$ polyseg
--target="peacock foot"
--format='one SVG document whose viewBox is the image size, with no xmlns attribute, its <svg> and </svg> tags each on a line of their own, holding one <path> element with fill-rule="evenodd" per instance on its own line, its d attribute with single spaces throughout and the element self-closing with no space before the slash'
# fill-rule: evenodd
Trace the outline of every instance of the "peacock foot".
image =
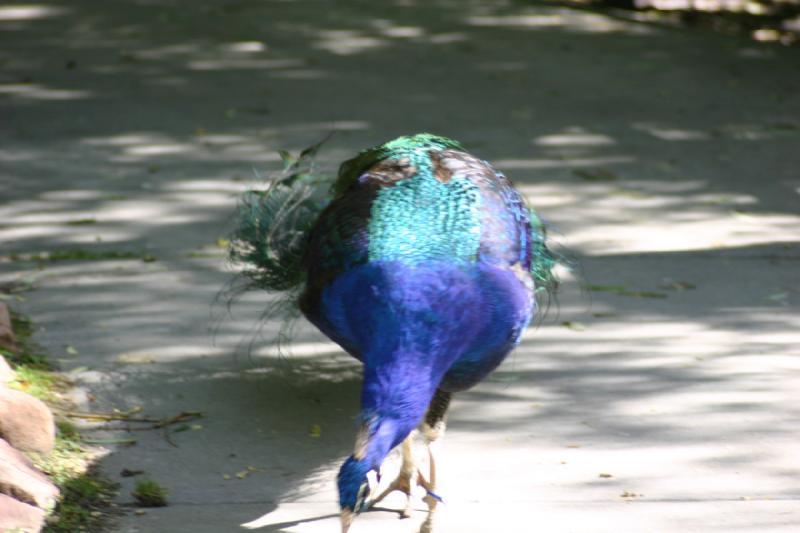
<svg viewBox="0 0 800 533">
<path fill-rule="evenodd" d="M 434 518 L 437 513 L 438 504 L 444 503 L 442 498 L 432 490 L 433 488 L 431 484 L 425 480 L 420 473 L 418 480 L 419 484 L 426 490 L 426 495 L 422 500 L 428 505 L 428 513 L 425 520 L 420 526 L 419 533 L 433 533 L 434 529 Z"/>
<path fill-rule="evenodd" d="M 420 475 L 417 480 L 413 480 L 414 475 L 405 470 L 404 468 L 398 475 L 396 479 L 378 496 L 370 502 L 370 508 L 378 503 L 391 493 L 397 491 L 401 492 L 406 495 L 406 504 L 404 508 L 401 512 L 401 518 L 407 518 L 411 516 L 412 500 L 412 493 L 416 483 L 422 480 Z"/>
</svg>

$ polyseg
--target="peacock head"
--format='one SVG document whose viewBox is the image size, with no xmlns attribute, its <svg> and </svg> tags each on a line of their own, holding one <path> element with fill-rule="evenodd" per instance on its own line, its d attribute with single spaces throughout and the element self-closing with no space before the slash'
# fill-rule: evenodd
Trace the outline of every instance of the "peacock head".
<svg viewBox="0 0 800 533">
<path fill-rule="evenodd" d="M 339 500 L 341 508 L 341 515 L 342 533 L 346 533 L 356 515 L 365 509 L 370 490 L 367 475 L 371 468 L 366 460 L 360 459 L 350 456 L 342 466 L 337 478 L 339 493 Z"/>
</svg>

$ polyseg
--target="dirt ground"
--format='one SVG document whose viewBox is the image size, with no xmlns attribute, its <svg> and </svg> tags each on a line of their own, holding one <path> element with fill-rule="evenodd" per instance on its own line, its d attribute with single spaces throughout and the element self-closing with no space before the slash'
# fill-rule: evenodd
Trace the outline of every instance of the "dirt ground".
<svg viewBox="0 0 800 533">
<path fill-rule="evenodd" d="M 358 150 L 409 132 L 430 131 L 456 138 L 514 179 L 576 262 L 557 302 L 493 378 L 454 400 L 442 468 L 442 532 L 790 532 L 800 525 L 800 402 L 800 275 L 800 58 L 795 50 L 697 31 L 664 28 L 583 11 L 518 2 L 308 1 L 57 0 L 0 5 L 0 282 L 29 283 L 34 288 L 13 304 L 39 326 L 35 337 L 76 381 L 78 406 L 97 411 L 139 408 L 154 418 L 201 410 L 205 416 L 172 432 L 88 432 L 94 439 L 136 439 L 135 446 L 111 446 L 101 466 L 121 487 L 119 502 L 127 505 L 135 478 L 120 476 L 122 469 L 142 470 L 169 490 L 170 506 L 122 516 L 112 530 L 121 533 L 190 533 L 255 531 L 320 532 L 339 528 L 334 475 L 353 445 L 359 386 L 358 366 L 311 327 L 299 322 L 286 360 L 275 357 L 278 323 L 258 324 L 267 296 L 250 294 L 228 312 L 215 298 L 231 277 L 222 248 L 239 191 L 281 168 L 277 149 L 297 151 L 335 132 L 319 156 L 320 168 L 328 171 Z M 404 522 L 388 511 L 367 512 L 350 531 L 415 532 L 425 505 Z M 66 251 L 62 261 L 26 261 L 26 255 Z"/>
</svg>

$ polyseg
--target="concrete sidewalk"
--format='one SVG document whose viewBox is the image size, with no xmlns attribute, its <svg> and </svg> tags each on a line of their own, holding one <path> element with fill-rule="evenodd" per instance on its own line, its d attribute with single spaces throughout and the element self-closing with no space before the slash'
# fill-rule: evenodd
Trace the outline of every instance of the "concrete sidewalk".
<svg viewBox="0 0 800 533">
<path fill-rule="evenodd" d="M 359 367 L 308 325 L 298 324 L 288 360 L 274 356 L 278 323 L 257 324 L 268 299 L 248 294 L 229 313 L 215 298 L 231 277 L 217 241 L 227 235 L 236 197 L 255 176 L 279 169 L 278 149 L 299 150 L 336 131 L 319 158 L 321 168 L 331 171 L 355 151 L 401 134 L 427 130 L 456 138 L 509 174 L 551 224 L 554 236 L 577 257 L 577 271 L 539 326 L 529 329 L 521 346 L 492 378 L 454 401 L 442 469 L 442 532 L 787 532 L 800 530 L 800 402 L 800 262 L 800 59 L 797 51 L 718 35 L 661 28 L 582 11 L 505 2 L 289 2 L 57 1 L 0 7 L 0 282 L 31 282 L 36 288 L 14 304 L 40 326 L 35 337 L 80 384 L 86 408 L 99 411 L 140 407 L 149 415 L 168 418 L 182 411 L 203 411 L 205 417 L 167 439 L 159 432 L 95 432 L 94 438 L 134 437 L 137 445 L 112 449 L 102 467 L 121 487 L 119 502 L 130 503 L 133 479 L 119 476 L 121 469 L 142 470 L 169 489 L 169 507 L 121 516 L 113 531 L 155 533 L 262 531 L 337 531 L 335 478 L 341 460 L 352 450 L 359 391 Z M 423 513 L 403 522 L 388 510 L 360 516 L 351 531 L 413 532 Z M 95 260 L 24 262 L 24 254 L 83 249 Z M 106 260 L 116 252 L 133 252 L 129 260 Z"/>
</svg>

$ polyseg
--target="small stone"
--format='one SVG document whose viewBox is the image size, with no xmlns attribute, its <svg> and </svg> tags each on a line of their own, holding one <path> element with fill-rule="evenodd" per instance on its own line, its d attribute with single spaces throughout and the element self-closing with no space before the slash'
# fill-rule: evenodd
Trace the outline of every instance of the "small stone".
<svg viewBox="0 0 800 533">
<path fill-rule="evenodd" d="M 45 511 L 34 506 L 26 504 L 4 494 L 0 494 L 0 531 L 10 531 L 39 532 L 44 525 Z"/>
<path fill-rule="evenodd" d="M 20 452 L 11 447 L 5 440 L 0 439 L 0 493 L 10 496 L 24 503 L 37 506 L 43 509 L 48 509 L 54 505 L 59 494 L 58 488 L 48 479 L 46 475 L 36 469 L 30 461 Z"/>
<path fill-rule="evenodd" d="M 16 449 L 27 452 L 49 453 L 53 449 L 55 441 L 55 426 L 52 413 L 42 401 L 26 393 L 0 386 L 0 436 Z"/>
</svg>

